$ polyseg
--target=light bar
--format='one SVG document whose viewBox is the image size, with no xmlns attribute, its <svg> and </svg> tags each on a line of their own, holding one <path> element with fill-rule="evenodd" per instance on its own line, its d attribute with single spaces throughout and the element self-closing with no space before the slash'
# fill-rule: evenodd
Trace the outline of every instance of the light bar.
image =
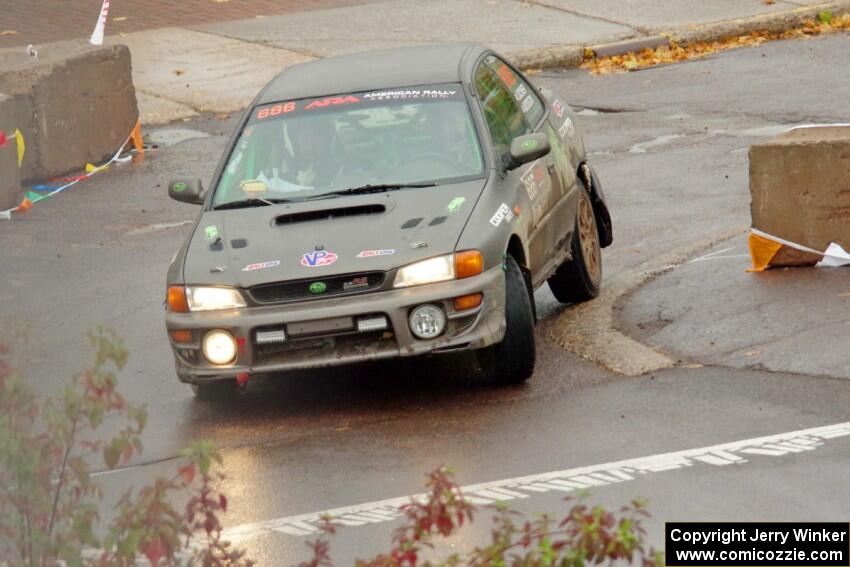
<svg viewBox="0 0 850 567">
<path fill-rule="evenodd" d="M 385 316 L 378 316 L 376 317 L 361 318 L 357 320 L 357 329 L 359 333 L 385 330 L 389 326 Z"/>
<path fill-rule="evenodd" d="M 258 331 L 256 334 L 256 344 L 261 345 L 275 344 L 284 343 L 286 340 L 286 336 L 284 330 L 272 330 L 268 331 Z"/>
</svg>

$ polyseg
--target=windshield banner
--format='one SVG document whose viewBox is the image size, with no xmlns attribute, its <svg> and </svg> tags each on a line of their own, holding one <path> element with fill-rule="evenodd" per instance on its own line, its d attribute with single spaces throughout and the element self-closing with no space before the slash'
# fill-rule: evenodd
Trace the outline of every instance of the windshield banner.
<svg viewBox="0 0 850 567">
<path fill-rule="evenodd" d="M 330 96 L 326 97 L 272 103 L 255 108 L 249 122 L 253 123 L 311 113 L 324 110 L 332 110 L 342 106 L 372 106 L 390 102 L 406 102 L 417 103 L 441 100 L 463 100 L 465 95 L 458 84 L 448 84 L 444 85 L 431 85 L 419 87 L 409 87 Z"/>
</svg>

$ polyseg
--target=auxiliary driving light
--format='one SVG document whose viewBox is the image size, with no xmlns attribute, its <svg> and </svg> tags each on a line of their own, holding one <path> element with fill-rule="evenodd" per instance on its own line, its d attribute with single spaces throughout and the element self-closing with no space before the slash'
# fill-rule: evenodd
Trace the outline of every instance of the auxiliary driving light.
<svg viewBox="0 0 850 567">
<path fill-rule="evenodd" d="M 411 331 L 415 336 L 421 339 L 431 339 L 437 337 L 444 331 L 446 324 L 446 317 L 442 309 L 435 305 L 429 304 L 425 304 L 417 307 L 412 310 L 409 316 L 409 323 Z"/>
<path fill-rule="evenodd" d="M 231 362 L 235 359 L 237 347 L 235 339 L 228 331 L 222 330 L 213 330 L 205 335 L 202 346 L 203 353 L 206 359 L 213 364 L 220 365 L 224 365 Z"/>
<path fill-rule="evenodd" d="M 385 316 L 377 316 L 373 317 L 365 317 L 357 320 L 357 331 L 363 333 L 367 332 L 380 331 L 387 329 L 388 325 L 387 320 Z"/>
</svg>

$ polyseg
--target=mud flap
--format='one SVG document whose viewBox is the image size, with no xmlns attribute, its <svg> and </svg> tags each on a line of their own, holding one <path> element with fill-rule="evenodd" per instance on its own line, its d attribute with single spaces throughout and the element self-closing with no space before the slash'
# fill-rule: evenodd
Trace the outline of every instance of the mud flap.
<svg viewBox="0 0 850 567">
<path fill-rule="evenodd" d="M 597 226 L 601 248 L 609 246 L 613 241 L 613 228 L 610 213 L 604 199 L 604 194 L 601 183 L 593 168 L 585 162 L 579 168 L 581 178 L 585 183 L 589 192 L 594 212 L 596 216 Z"/>
</svg>

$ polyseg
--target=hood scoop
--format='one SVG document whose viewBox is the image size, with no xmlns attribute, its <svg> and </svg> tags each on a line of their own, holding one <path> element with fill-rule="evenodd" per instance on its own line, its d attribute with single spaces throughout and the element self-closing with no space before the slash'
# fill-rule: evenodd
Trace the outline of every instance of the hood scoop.
<svg viewBox="0 0 850 567">
<path fill-rule="evenodd" d="M 363 205 L 305 211 L 281 215 L 275 218 L 274 222 L 275 226 L 281 226 L 314 221 L 327 220 L 356 216 L 365 216 L 382 214 L 386 212 L 386 206 L 381 204 Z"/>
</svg>

